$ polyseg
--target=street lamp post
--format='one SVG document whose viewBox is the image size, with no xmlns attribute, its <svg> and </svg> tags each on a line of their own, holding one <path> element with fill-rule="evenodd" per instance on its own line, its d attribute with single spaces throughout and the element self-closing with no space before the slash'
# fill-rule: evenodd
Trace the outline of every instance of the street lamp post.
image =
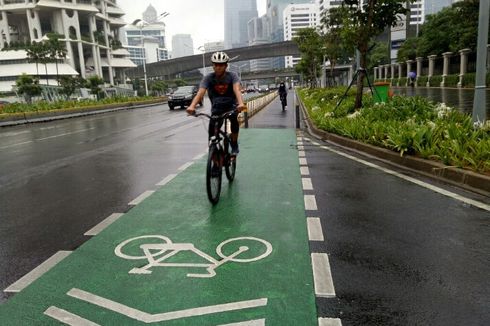
<svg viewBox="0 0 490 326">
<path fill-rule="evenodd" d="M 146 67 L 146 51 L 144 45 L 144 39 L 142 31 L 145 25 L 145 22 L 142 20 L 136 20 L 133 24 L 138 28 L 140 29 L 140 36 L 142 44 L 143 62 L 144 79 L 145 89 L 145 93 L 147 97 L 148 95 L 147 74 Z"/>
<path fill-rule="evenodd" d="M 203 46 L 199 46 L 197 49 L 202 51 L 202 56 L 203 72 L 203 77 L 205 74 L 206 69 L 205 64 L 205 47 Z"/>
</svg>

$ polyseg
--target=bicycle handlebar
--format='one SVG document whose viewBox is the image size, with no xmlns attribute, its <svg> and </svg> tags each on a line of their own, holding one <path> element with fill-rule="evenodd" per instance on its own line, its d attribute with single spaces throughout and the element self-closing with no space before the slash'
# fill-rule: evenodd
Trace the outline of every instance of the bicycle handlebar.
<svg viewBox="0 0 490 326">
<path fill-rule="evenodd" d="M 190 116 L 198 117 L 201 116 L 204 116 L 210 119 L 223 119 L 227 118 L 233 114 L 236 113 L 240 113 L 240 111 L 236 109 L 229 111 L 224 113 L 220 115 L 210 115 L 206 113 L 197 113 L 197 112 Z"/>
</svg>

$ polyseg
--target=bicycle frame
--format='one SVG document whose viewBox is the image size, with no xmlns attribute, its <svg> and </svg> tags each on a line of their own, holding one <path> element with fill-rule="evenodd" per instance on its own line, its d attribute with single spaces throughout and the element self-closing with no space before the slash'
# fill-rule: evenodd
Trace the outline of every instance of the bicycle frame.
<svg viewBox="0 0 490 326">
<path fill-rule="evenodd" d="M 231 115 L 236 113 L 236 110 L 232 110 L 221 115 L 213 115 L 213 116 L 203 113 L 199 113 L 194 116 L 204 116 L 214 121 L 214 132 L 209 140 L 208 161 L 206 173 L 206 185 L 208 196 L 208 198 L 213 205 L 217 204 L 219 200 L 221 189 L 222 169 L 225 168 L 226 176 L 230 183 L 234 180 L 236 167 L 236 157 L 229 154 L 229 146 L 231 143 L 231 138 L 228 132 L 227 120 L 229 119 Z"/>
</svg>

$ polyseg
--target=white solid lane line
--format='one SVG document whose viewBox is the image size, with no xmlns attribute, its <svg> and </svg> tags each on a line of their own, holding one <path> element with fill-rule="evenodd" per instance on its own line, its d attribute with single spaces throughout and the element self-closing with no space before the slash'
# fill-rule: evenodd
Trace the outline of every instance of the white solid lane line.
<svg viewBox="0 0 490 326">
<path fill-rule="evenodd" d="M 113 213 L 101 222 L 91 229 L 84 234 L 84 235 L 89 236 L 94 236 L 101 232 L 103 230 L 118 219 L 124 214 L 120 213 Z"/>
<path fill-rule="evenodd" d="M 14 283 L 4 290 L 4 292 L 19 292 L 41 276 L 48 271 L 71 253 L 71 251 L 59 251 L 37 267 Z"/>
<path fill-rule="evenodd" d="M 146 191 L 140 195 L 129 203 L 128 204 L 128 205 L 133 206 L 137 205 L 143 201 L 145 199 L 154 193 L 156 191 Z"/>
</svg>

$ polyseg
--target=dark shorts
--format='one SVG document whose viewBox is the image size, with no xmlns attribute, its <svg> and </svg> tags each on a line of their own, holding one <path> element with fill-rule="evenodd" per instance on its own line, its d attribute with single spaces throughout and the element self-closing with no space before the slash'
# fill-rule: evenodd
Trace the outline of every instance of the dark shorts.
<svg viewBox="0 0 490 326">
<path fill-rule="evenodd" d="M 233 113 L 229 118 L 231 126 L 231 132 L 233 133 L 237 133 L 239 132 L 238 113 Z M 208 131 L 209 137 L 213 136 L 215 127 L 220 128 L 222 123 L 219 123 L 215 120 L 210 120 Z M 220 115 L 230 110 L 220 110 L 212 108 L 211 113 L 213 115 Z"/>
</svg>

